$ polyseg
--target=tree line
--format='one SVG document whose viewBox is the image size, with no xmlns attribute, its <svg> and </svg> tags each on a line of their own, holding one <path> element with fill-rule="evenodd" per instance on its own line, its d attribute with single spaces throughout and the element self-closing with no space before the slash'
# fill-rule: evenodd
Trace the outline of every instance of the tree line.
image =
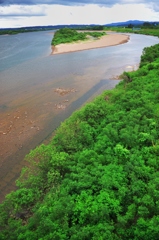
<svg viewBox="0 0 159 240">
<path fill-rule="evenodd" d="M 123 27 L 106 27 L 105 30 L 110 30 L 118 32 L 129 33 L 141 34 L 146 35 L 156 36 L 159 37 L 159 23 L 156 27 L 152 28 L 143 27 L 139 28 L 141 27 L 139 26 L 133 28 L 133 26 Z"/>
</svg>

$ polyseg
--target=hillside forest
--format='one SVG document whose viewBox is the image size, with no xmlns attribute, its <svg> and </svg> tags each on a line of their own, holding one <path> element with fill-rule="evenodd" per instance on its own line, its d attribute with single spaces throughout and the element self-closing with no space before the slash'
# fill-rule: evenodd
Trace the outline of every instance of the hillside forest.
<svg viewBox="0 0 159 240">
<path fill-rule="evenodd" d="M 5 200 L 0 206 L 0 239 L 5 240 L 97 240 L 128 240 L 132 239 L 139 240 L 159 240 L 159 234 L 159 44 L 143 49 L 139 69 L 131 72 L 124 72 L 121 77 L 122 81 L 112 90 L 107 90 L 90 102 L 74 113 L 60 125 L 51 141 L 47 145 L 43 144 L 30 152 L 26 157 L 28 166 L 23 169 L 20 177 L 16 183 L 18 189 L 7 195 Z"/>
</svg>

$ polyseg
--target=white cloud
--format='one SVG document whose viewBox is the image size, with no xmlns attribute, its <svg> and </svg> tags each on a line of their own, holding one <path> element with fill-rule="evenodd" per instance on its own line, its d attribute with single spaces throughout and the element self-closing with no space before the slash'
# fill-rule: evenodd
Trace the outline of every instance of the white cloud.
<svg viewBox="0 0 159 240">
<path fill-rule="evenodd" d="M 40 6 L 29 6 L 25 5 L 27 6 L 15 5 L 10 6 L 0 7 L 0 17 L 11 17 L 15 16 L 13 17 L 20 16 L 43 16 L 45 15 L 45 11 L 43 7 L 39 5 Z"/>
<path fill-rule="evenodd" d="M 111 7 L 100 6 L 93 4 L 86 5 L 82 6 L 46 5 L 34 5 L 30 6 L 24 5 L 23 6 L 19 5 L 12 5 L 4 7 L 0 6 L 0 28 L 8 27 L 12 27 L 44 25 L 72 24 L 104 24 L 114 22 L 130 20 L 158 21 L 159 21 L 159 14 L 153 10 L 154 6 L 150 5 L 138 4 L 133 4 L 117 4 Z"/>
<path fill-rule="evenodd" d="M 117 4 L 113 6 L 112 9 L 111 13 L 113 17 L 112 16 L 112 21 L 115 15 L 115 21 L 120 21 L 135 20 L 152 21 L 159 21 L 159 17 L 157 13 L 158 12 L 155 12 L 150 8 L 143 4 L 129 4 L 121 5 Z"/>
</svg>

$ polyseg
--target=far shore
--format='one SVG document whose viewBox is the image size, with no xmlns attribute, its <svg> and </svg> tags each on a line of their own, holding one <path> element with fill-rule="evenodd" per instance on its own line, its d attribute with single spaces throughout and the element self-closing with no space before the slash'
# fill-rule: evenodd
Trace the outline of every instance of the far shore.
<svg viewBox="0 0 159 240">
<path fill-rule="evenodd" d="M 128 42 L 130 38 L 129 35 L 121 34 L 108 34 L 104 36 L 97 40 L 79 41 L 81 42 L 72 43 L 60 44 L 56 46 L 52 46 L 52 54 L 59 54 L 73 52 L 92 49 L 99 48 L 101 48 L 111 46 L 122 44 Z"/>
</svg>

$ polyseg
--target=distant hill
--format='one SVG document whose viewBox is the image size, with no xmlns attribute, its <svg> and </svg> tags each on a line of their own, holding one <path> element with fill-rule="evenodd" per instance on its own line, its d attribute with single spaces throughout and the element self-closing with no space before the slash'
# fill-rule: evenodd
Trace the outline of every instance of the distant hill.
<svg viewBox="0 0 159 240">
<path fill-rule="evenodd" d="M 130 24 L 135 25 L 143 25 L 143 23 L 147 22 L 153 24 L 159 24 L 159 22 L 151 22 L 147 21 L 133 20 L 128 20 L 130 21 L 122 22 L 118 22 L 107 24 L 104 25 L 106 26 L 110 26 L 108 27 L 113 26 L 126 26 Z"/>
<path fill-rule="evenodd" d="M 78 24 L 73 24 L 67 25 L 68 24 L 64 25 L 58 25 L 40 26 L 32 26 L 17 28 L 0 28 L 0 35 L 3 30 L 14 31 L 22 32 L 33 31 L 37 31 L 50 30 L 54 30 L 67 27 L 70 28 L 82 29 L 83 28 L 88 28 L 88 29 L 93 27 L 94 28 L 100 25 L 98 24 L 82 24 L 84 25 Z M 143 25 L 144 23 L 157 24 L 158 26 L 159 22 L 159 21 L 155 22 L 142 21 L 138 20 L 131 20 L 123 22 L 118 22 L 112 23 L 101 25 L 102 26 L 110 27 L 117 26 L 127 26 L 131 24 L 131 25 L 135 26 L 139 25 Z"/>
</svg>

